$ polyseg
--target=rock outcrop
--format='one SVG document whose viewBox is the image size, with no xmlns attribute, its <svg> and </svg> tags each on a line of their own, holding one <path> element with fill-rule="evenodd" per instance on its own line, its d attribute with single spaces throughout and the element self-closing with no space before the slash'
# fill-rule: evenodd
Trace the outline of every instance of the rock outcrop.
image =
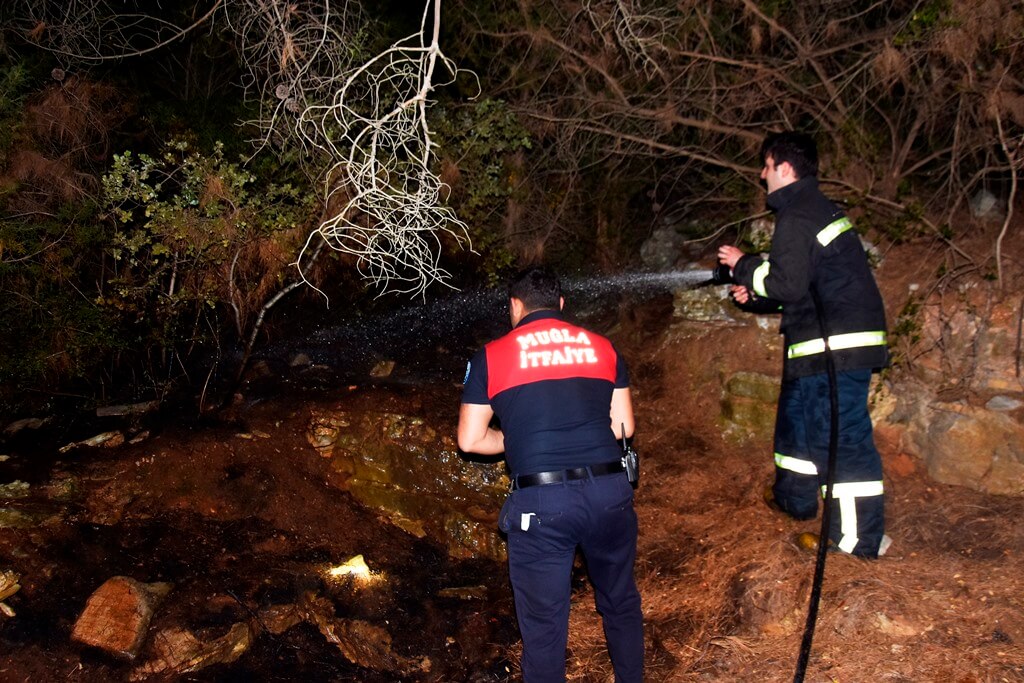
<svg viewBox="0 0 1024 683">
<path fill-rule="evenodd" d="M 997 299 L 979 285 L 915 309 L 913 324 L 898 320 L 890 336 L 891 346 L 902 364 L 899 372 L 876 382 L 872 397 L 872 417 L 905 456 L 919 459 L 931 477 L 942 483 L 960 485 L 991 494 L 1024 495 L 1024 378 L 1018 376 L 1021 314 L 1018 302 Z M 717 325 L 727 329 L 728 341 L 744 342 L 746 357 L 780 357 L 781 338 L 772 317 L 744 313 L 729 305 L 723 287 L 681 292 L 676 298 L 676 336 L 689 330 L 688 344 L 721 344 L 721 334 L 692 334 L 694 324 Z M 721 417 L 727 435 L 771 439 L 781 360 L 771 370 L 756 372 L 723 367 L 717 387 L 692 387 L 696 391 L 719 390 L 721 397 Z M 696 353 L 710 359 L 717 351 L 710 348 Z"/>
<path fill-rule="evenodd" d="M 921 458 L 930 476 L 941 483 L 961 485 L 987 493 L 1009 495 L 1024 495 L 1024 427 L 1020 419 L 1021 410 L 1004 411 L 973 405 L 967 401 L 940 401 L 927 389 L 904 386 L 893 412 L 886 418 L 889 424 L 898 427 L 902 432 L 901 444 L 904 450 Z"/>
<path fill-rule="evenodd" d="M 359 412 L 328 409 L 316 409 L 311 416 L 308 437 L 311 444 L 322 456 L 331 459 L 332 468 L 339 474 L 339 485 L 363 504 L 379 511 L 383 517 L 417 537 L 429 537 L 445 547 L 450 556 L 461 558 L 483 557 L 501 560 L 505 557 L 504 542 L 497 529 L 497 516 L 509 486 L 503 462 L 481 463 L 464 460 L 450 436 L 440 434 L 421 417 L 384 412 Z"/>
<path fill-rule="evenodd" d="M 922 304 L 909 338 L 895 338 L 897 348 L 913 341 L 906 376 L 892 392 L 899 396 L 887 422 L 903 430 L 902 447 L 922 460 L 929 474 L 939 482 L 966 486 L 987 493 L 1024 496 L 1024 377 L 1020 376 L 1021 301 L 998 297 L 990 284 L 966 285 L 951 293 L 935 294 Z"/>
</svg>

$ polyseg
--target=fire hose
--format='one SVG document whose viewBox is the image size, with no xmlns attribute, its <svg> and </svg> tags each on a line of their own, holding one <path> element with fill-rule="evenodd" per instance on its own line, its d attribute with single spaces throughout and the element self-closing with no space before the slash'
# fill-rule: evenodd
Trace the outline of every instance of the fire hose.
<svg viewBox="0 0 1024 683">
<path fill-rule="evenodd" d="M 833 354 L 829 345 L 829 331 L 823 307 L 816 288 L 812 286 L 811 292 L 820 326 L 822 338 L 825 342 L 824 355 L 829 384 L 830 428 L 823 512 L 810 598 L 805 626 L 793 681 L 799 683 L 804 681 L 814 635 L 829 543 L 829 532 L 832 514 L 832 496 L 838 447 L 839 415 L 837 379 Z M 699 286 L 729 284 L 734 283 L 731 270 L 727 264 L 720 264 L 711 271 L 708 279 Z M 763 310 L 779 307 L 768 299 L 761 299 L 762 304 L 754 306 Z"/>
<path fill-rule="evenodd" d="M 812 284 L 811 290 L 825 346 L 824 350 L 829 386 L 830 416 L 830 427 L 826 483 L 821 528 L 807 617 L 794 677 L 794 683 L 803 683 L 814 635 L 829 542 L 829 532 L 833 507 L 831 503 L 838 447 L 839 415 L 837 378 L 834 360 L 829 343 L 829 331 L 823 307 L 816 289 Z"/>
</svg>

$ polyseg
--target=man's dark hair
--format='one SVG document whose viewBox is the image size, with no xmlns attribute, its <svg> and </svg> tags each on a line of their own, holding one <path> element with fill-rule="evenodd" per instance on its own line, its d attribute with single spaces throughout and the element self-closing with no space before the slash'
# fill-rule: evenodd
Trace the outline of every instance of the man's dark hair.
<svg viewBox="0 0 1024 683">
<path fill-rule="evenodd" d="M 509 286 L 509 297 L 518 299 L 523 303 L 527 311 L 546 309 L 558 310 L 560 306 L 561 290 L 558 277 L 550 270 L 544 267 L 532 267 L 519 272 L 512 280 Z"/>
<path fill-rule="evenodd" d="M 765 139 L 761 148 L 761 159 L 764 163 L 770 155 L 776 166 L 787 161 L 792 167 L 798 178 L 818 175 L 818 156 L 816 144 L 810 135 L 793 131 L 786 131 L 778 133 L 769 134 Z"/>
</svg>

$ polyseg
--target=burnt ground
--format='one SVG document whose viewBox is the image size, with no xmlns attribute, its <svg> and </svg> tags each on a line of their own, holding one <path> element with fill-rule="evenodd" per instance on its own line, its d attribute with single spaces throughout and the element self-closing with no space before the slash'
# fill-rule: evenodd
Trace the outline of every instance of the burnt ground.
<svg viewBox="0 0 1024 683">
<path fill-rule="evenodd" d="M 0 681 L 128 681 L 132 666 L 70 643 L 70 629 L 92 590 L 109 577 L 123 573 L 143 581 L 172 581 L 176 587 L 157 613 L 152 630 L 181 624 L 212 639 L 267 605 L 292 603 L 309 590 L 330 598 L 338 615 L 364 619 L 388 629 L 398 655 L 431 659 L 431 672 L 401 678 L 412 681 L 515 681 L 517 641 L 505 568 L 492 563 L 451 561 L 436 548 L 383 523 L 329 483 L 328 468 L 305 441 L 305 416 L 315 397 L 293 394 L 240 405 L 211 425 L 165 423 L 139 444 L 56 453 L 52 444 L 21 442 L 4 446 L 14 457 L 0 464 L 0 482 L 19 478 L 33 485 L 29 496 L 0 501 L 0 506 L 37 521 L 0 531 L 0 567 L 21 573 L 22 590 L 6 600 L 18 616 L 0 618 Z M 701 333 L 665 335 L 672 299 L 658 296 L 609 311 L 604 323 L 631 363 L 643 475 L 636 501 L 641 527 L 637 573 L 644 601 L 648 641 L 648 681 L 791 681 L 801 640 L 815 559 L 792 543 L 796 532 L 817 529 L 817 522 L 795 522 L 766 509 L 760 495 L 772 476 L 770 435 L 735 436 L 719 421 L 720 377 L 738 369 L 777 372 L 778 358 L 757 348 L 736 327 L 709 328 Z M 898 433 L 881 429 L 876 435 L 885 466 L 888 528 L 895 545 L 877 562 L 830 554 L 807 680 L 817 682 L 903 681 L 1024 682 L 1024 499 L 990 496 L 934 482 L 900 446 Z M 264 632 L 241 660 L 177 678 L 192 681 L 393 681 L 400 677 L 353 666 L 313 628 L 304 624 L 275 636 Z M 401 409 L 410 402 L 436 416 L 436 429 L 454 431 L 462 361 L 458 348 L 450 354 L 450 380 L 423 387 L 400 373 L 386 385 L 326 388 L 327 396 Z M 612 680 L 599 622 L 582 569 L 576 578 L 570 637 L 569 680 L 598 683 Z M 388 582 L 365 592 L 324 579 L 323 568 L 361 553 Z M 893 308 L 927 255 L 893 253 L 887 258 L 897 266 L 885 296 Z M 443 589 L 471 587 L 471 599 L 443 598 Z"/>
<path fill-rule="evenodd" d="M 329 599 L 338 618 L 363 620 L 388 631 L 395 656 L 430 660 L 430 671 L 410 680 L 503 681 L 512 667 L 505 659 L 508 644 L 516 638 L 510 598 L 501 578 L 504 569 L 488 561 L 453 561 L 437 548 L 379 520 L 332 484 L 328 463 L 309 446 L 306 435 L 312 398 L 241 405 L 218 423 L 201 427 L 167 426 L 137 444 L 110 448 L 79 448 L 63 454 L 23 450 L 8 462 L 11 477 L 33 484 L 27 497 L 0 501 L 0 506 L 38 521 L 23 528 L 5 528 L 0 535 L 2 566 L 20 573 L 22 589 L 6 601 L 17 614 L 0 622 L 0 681 L 126 681 L 151 652 L 145 649 L 137 662 L 124 662 L 70 642 L 71 630 L 89 595 L 108 578 L 121 574 L 145 582 L 172 582 L 175 588 L 157 610 L 149 633 L 181 625 L 205 641 L 221 637 L 237 621 L 253 623 L 260 635 L 240 660 L 165 680 L 212 681 L 395 681 L 396 674 L 353 665 L 310 624 L 299 624 L 276 636 L 260 628 L 262 611 L 271 606 L 296 604 L 309 594 Z M 380 581 L 367 588 L 326 576 L 326 570 L 360 553 Z M 402 412 L 415 393 L 400 387 L 385 391 L 342 389 L 353 403 L 363 401 Z M 17 461 L 52 456 L 50 467 L 17 467 Z M 445 403 L 446 420 L 453 419 L 457 393 L 453 386 Z"/>
</svg>

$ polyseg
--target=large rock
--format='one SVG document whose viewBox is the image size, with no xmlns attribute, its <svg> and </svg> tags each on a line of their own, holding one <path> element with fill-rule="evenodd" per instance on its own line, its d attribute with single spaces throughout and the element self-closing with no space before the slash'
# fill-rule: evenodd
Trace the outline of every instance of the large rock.
<svg viewBox="0 0 1024 683">
<path fill-rule="evenodd" d="M 682 288 L 674 291 L 674 306 L 673 317 L 689 321 L 716 323 L 735 323 L 737 319 L 737 314 L 742 315 L 730 302 L 727 295 L 728 289 L 726 285 L 718 285 L 693 288 Z"/>
<path fill-rule="evenodd" d="M 125 576 L 117 576 L 108 580 L 90 596 L 83 612 L 75 623 L 71 638 L 80 643 L 98 648 L 120 658 L 135 660 L 142 646 L 156 605 L 171 589 L 173 585 L 166 583 L 155 583 L 145 584 Z"/>
<path fill-rule="evenodd" d="M 679 258 L 686 239 L 671 226 L 664 226 L 654 230 L 650 236 L 640 247 L 640 258 L 645 268 L 656 271 L 663 271 L 671 269 Z"/>
<path fill-rule="evenodd" d="M 485 557 L 502 560 L 505 556 L 504 542 L 497 531 L 497 515 L 510 485 L 502 463 L 475 463 L 461 457 L 451 437 L 439 434 L 420 417 L 384 412 L 363 412 L 324 409 L 313 412 L 308 433 L 309 442 L 325 457 L 331 458 L 333 469 L 340 474 L 340 485 L 363 504 L 377 510 L 394 524 L 419 537 L 427 536 L 440 543 L 453 558 Z"/>
<path fill-rule="evenodd" d="M 906 435 L 905 446 L 923 459 L 930 475 L 939 482 L 966 486 L 987 493 L 1014 495 L 1024 495 L 1024 425 L 1012 415 L 962 403 L 927 402 L 919 398 L 904 411 Z"/>
<path fill-rule="evenodd" d="M 426 657 L 419 659 L 405 656 L 393 651 L 391 634 L 381 627 L 362 620 L 335 617 L 333 604 L 325 598 L 309 595 L 303 598 L 302 613 L 305 620 L 316 627 L 329 642 L 335 645 L 347 660 L 362 667 L 394 675 L 397 679 L 404 680 L 411 674 L 419 672 L 426 673 L 430 671 L 431 661 Z"/>
<path fill-rule="evenodd" d="M 969 203 L 972 216 L 985 220 L 1002 220 L 1005 214 L 1003 202 L 991 192 L 984 188 L 977 191 L 971 199 Z"/>
<path fill-rule="evenodd" d="M 912 368 L 922 380 L 934 386 L 962 391 L 1023 394 L 1024 380 L 1018 376 L 1018 344 L 1019 300 L 1000 300 L 984 285 L 967 285 L 954 294 L 934 295 L 920 311 L 920 328 L 911 335 L 918 338 L 914 348 Z M 893 336 L 898 348 L 903 342 L 897 334 Z"/>
<path fill-rule="evenodd" d="M 780 391 L 780 377 L 745 371 L 739 371 L 730 376 L 724 381 L 722 404 L 722 416 L 727 423 L 727 428 L 736 427 L 744 437 L 756 436 L 765 439 L 770 439 L 774 429 L 777 401 Z"/>
<path fill-rule="evenodd" d="M 901 377 L 900 386 L 894 389 L 900 398 L 887 422 L 902 431 L 902 446 L 908 453 L 920 457 L 931 476 L 940 482 L 967 486 L 988 493 L 1023 495 L 1024 487 L 1024 381 L 1018 375 L 1018 327 L 1020 319 L 1019 300 L 1001 296 L 991 283 L 967 282 L 955 289 L 940 290 L 921 303 L 918 315 L 895 321 L 892 344 L 897 356 L 910 360 L 906 366 L 912 377 Z"/>
</svg>

